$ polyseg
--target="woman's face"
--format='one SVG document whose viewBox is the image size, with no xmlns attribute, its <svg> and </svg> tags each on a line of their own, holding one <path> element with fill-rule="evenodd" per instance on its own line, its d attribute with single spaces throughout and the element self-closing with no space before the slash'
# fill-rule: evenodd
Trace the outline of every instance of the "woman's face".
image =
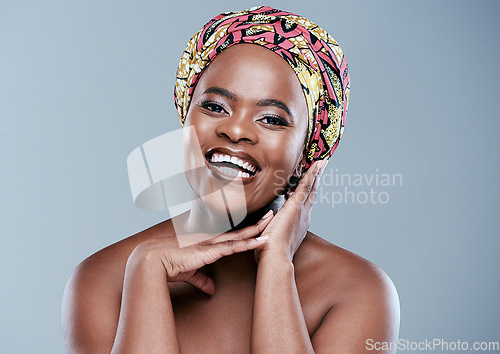
<svg viewBox="0 0 500 354">
<path fill-rule="evenodd" d="M 202 75 L 194 91 L 185 122 L 185 133 L 183 137 L 184 163 L 189 182 L 195 194 L 199 197 L 224 188 L 223 197 L 203 198 L 210 209 L 226 211 L 228 202 L 231 210 L 241 208 L 250 214 L 268 205 L 276 199 L 288 184 L 288 180 L 300 162 L 306 136 L 308 111 L 301 85 L 293 70 L 281 57 L 267 49 L 254 44 L 237 44 L 225 50 L 215 58 Z M 192 127 L 196 133 L 197 141 L 193 135 L 188 127 Z"/>
</svg>

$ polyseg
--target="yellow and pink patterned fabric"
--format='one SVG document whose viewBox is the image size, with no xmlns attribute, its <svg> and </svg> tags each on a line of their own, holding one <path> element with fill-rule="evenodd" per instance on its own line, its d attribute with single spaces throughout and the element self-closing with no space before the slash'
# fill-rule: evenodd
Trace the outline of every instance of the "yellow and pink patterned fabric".
<svg viewBox="0 0 500 354">
<path fill-rule="evenodd" d="M 348 65 L 340 47 L 333 37 L 311 21 L 297 15 L 276 9 L 262 6 L 238 12 L 227 12 L 216 16 L 191 38 L 179 64 L 174 95 L 176 107 L 183 125 L 195 87 L 204 70 L 217 55 L 230 46 L 240 43 L 252 43 L 266 47 L 282 57 L 293 69 L 302 85 L 308 108 L 308 130 L 305 150 L 306 162 L 304 173 L 314 161 L 329 158 L 337 147 L 343 132 L 350 91 Z"/>
</svg>

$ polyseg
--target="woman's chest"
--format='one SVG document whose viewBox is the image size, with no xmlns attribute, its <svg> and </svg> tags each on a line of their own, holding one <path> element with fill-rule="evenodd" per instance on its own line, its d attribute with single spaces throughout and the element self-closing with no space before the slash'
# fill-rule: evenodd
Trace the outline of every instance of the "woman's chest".
<svg viewBox="0 0 500 354">
<path fill-rule="evenodd" d="M 181 303 L 174 301 L 174 313 L 179 343 L 183 353 L 250 353 L 253 299 L 244 300 L 216 299 L 202 302 Z"/>
<path fill-rule="evenodd" d="M 254 301 L 253 296 L 242 298 L 237 296 L 224 298 L 212 297 L 191 298 L 183 296 L 174 296 L 172 300 L 177 331 L 179 342 L 183 353 L 250 353 L 252 329 L 252 320 Z M 326 312 L 320 301 L 308 291 L 301 291 L 300 301 L 302 310 L 310 336 L 312 336 L 320 324 Z M 270 312 L 268 316 L 274 316 Z"/>
</svg>

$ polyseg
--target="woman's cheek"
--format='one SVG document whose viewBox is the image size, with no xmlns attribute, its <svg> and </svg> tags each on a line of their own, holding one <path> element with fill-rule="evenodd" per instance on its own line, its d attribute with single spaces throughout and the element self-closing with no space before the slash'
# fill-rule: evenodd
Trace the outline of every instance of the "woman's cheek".
<svg viewBox="0 0 500 354">
<path fill-rule="evenodd" d="M 290 174 L 286 173 L 286 171 L 282 170 L 278 170 L 274 171 L 274 180 L 275 180 L 273 192 L 274 197 L 277 197 L 282 194 L 282 193 L 289 182 Z"/>
</svg>

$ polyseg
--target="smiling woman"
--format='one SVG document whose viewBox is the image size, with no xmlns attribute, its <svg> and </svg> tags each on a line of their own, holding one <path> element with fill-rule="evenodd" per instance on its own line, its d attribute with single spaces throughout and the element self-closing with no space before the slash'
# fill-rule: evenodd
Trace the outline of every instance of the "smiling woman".
<svg viewBox="0 0 500 354">
<path fill-rule="evenodd" d="M 324 240 L 308 231 L 312 207 L 319 179 L 342 134 L 349 93 L 349 77 L 344 57 L 336 41 L 310 21 L 286 12 L 264 7 L 216 16 L 191 39 L 179 65 L 175 97 L 183 129 L 183 158 L 186 177 L 196 197 L 190 210 L 99 251 L 82 262 L 69 281 L 64 295 L 63 312 L 64 344 L 68 352 L 150 353 L 155 352 L 232 352 L 356 352 L 365 350 L 367 341 L 389 342 L 398 339 L 399 307 L 396 292 L 389 278 L 373 264 Z M 241 222 L 234 222 L 234 213 L 244 214 Z M 228 216 L 231 222 L 230 228 L 225 227 Z"/>
</svg>

